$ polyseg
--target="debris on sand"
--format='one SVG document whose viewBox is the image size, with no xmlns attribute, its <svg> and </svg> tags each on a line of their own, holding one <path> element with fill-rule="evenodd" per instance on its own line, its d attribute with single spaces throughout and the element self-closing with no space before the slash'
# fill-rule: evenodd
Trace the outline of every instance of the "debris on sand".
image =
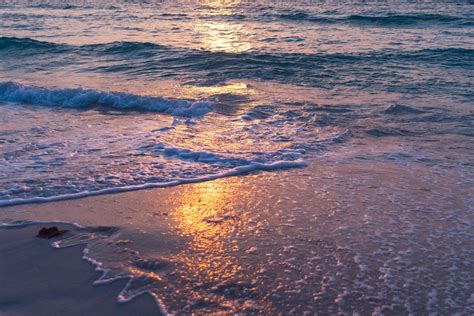
<svg viewBox="0 0 474 316">
<path fill-rule="evenodd" d="M 48 228 L 44 227 L 38 232 L 37 237 L 42 238 L 46 238 L 48 239 L 56 237 L 61 236 L 69 230 L 59 230 L 58 227 L 54 226 Z"/>
</svg>

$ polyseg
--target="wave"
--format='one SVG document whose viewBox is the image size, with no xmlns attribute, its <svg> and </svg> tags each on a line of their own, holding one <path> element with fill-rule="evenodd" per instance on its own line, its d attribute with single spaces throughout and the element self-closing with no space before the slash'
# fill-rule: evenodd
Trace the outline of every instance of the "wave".
<svg viewBox="0 0 474 316">
<path fill-rule="evenodd" d="M 116 92 L 106 92 L 80 88 L 70 89 L 49 89 L 23 85 L 13 82 L 4 82 L 0 84 L 0 101 L 28 104 L 36 106 L 42 106 L 59 107 L 81 109 L 102 108 L 123 111 L 146 111 L 163 113 L 176 116 L 193 117 L 200 117 L 211 111 L 211 103 L 204 101 L 194 101 L 145 96 Z"/>
<path fill-rule="evenodd" d="M 158 188 L 208 181 L 221 178 L 246 174 L 257 171 L 270 171 L 293 168 L 301 168 L 307 166 L 306 162 L 302 160 L 297 160 L 293 161 L 277 161 L 269 163 L 263 163 L 253 162 L 247 165 L 239 166 L 225 171 L 221 173 L 208 175 L 194 178 L 185 178 L 174 180 L 168 182 L 148 183 L 133 185 L 118 187 L 114 187 L 93 191 L 86 191 L 74 193 L 43 197 L 20 198 L 4 200 L 0 200 L 0 207 L 3 207 L 16 205 L 47 202 L 81 198 L 91 196 L 140 190 L 145 189 Z"/>
<path fill-rule="evenodd" d="M 419 114 L 424 113 L 426 112 L 420 109 L 399 104 L 394 104 L 387 107 L 387 108 L 382 111 L 382 113 L 389 114 Z"/>
<path fill-rule="evenodd" d="M 420 14 L 418 15 L 398 15 L 376 16 L 352 15 L 347 17 L 348 21 L 367 23 L 388 24 L 393 25 L 401 25 L 414 24 L 422 22 L 434 22 L 443 23 L 463 21 L 467 19 L 461 17 L 445 15 L 437 14 Z"/>
<path fill-rule="evenodd" d="M 153 50 L 155 51 L 159 50 L 166 51 L 172 50 L 172 48 L 161 45 L 155 43 L 145 42 L 131 42 L 123 41 L 121 42 L 115 42 L 99 44 L 91 44 L 80 46 L 82 50 L 83 49 L 91 51 L 95 51 L 104 55 L 123 54 L 131 53 L 144 50 L 147 51 Z"/>
<path fill-rule="evenodd" d="M 372 128 L 365 131 L 366 134 L 370 136 L 377 137 L 402 136 L 416 136 L 420 134 L 418 133 L 404 129 L 400 129 L 384 127 L 380 127 L 378 128 Z"/>
<path fill-rule="evenodd" d="M 465 16 L 459 16 L 443 14 L 430 13 L 404 14 L 390 13 L 383 15 L 356 14 L 344 15 L 337 14 L 337 11 L 329 11 L 318 14 L 314 14 L 303 11 L 293 10 L 283 10 L 276 13 L 272 10 L 263 10 L 263 13 L 249 14 L 245 14 L 238 12 L 231 14 L 221 14 L 205 15 L 200 18 L 205 19 L 212 19 L 233 21 L 238 20 L 256 21 L 261 22 L 277 20 L 300 23 L 305 22 L 320 24 L 346 24 L 362 26 L 391 27 L 413 27 L 419 25 L 427 25 L 431 26 L 436 25 L 472 26 L 474 22 L 472 18 Z"/>
<path fill-rule="evenodd" d="M 353 15 L 334 17 L 319 15 L 314 15 L 304 12 L 300 12 L 295 12 L 283 13 L 271 16 L 278 19 L 291 20 L 300 22 L 303 21 L 326 24 L 343 23 L 357 24 L 364 25 L 390 26 L 390 27 L 415 25 L 421 23 L 438 23 L 442 24 L 451 23 L 456 23 L 468 25 L 472 24 L 472 19 L 456 16 L 437 14 L 423 14 L 403 15 L 393 14 L 376 16 L 366 15 Z"/>
<path fill-rule="evenodd" d="M 330 53 L 326 54 L 320 53 L 313 54 L 295 53 L 270 53 L 251 51 L 241 53 L 215 52 L 186 48 L 177 48 L 149 42 L 130 42 L 126 41 L 95 44 L 90 44 L 79 46 L 35 40 L 30 38 L 0 37 L 0 54 L 4 51 L 10 51 L 21 54 L 27 53 L 33 55 L 53 51 L 57 53 L 67 52 L 94 56 L 126 55 L 145 52 L 149 54 L 141 54 L 142 58 L 153 57 L 161 53 L 166 59 L 158 59 L 157 62 L 169 61 L 178 62 L 187 62 L 192 59 L 194 65 L 200 65 L 206 62 L 217 64 L 217 59 L 224 61 L 230 59 L 239 59 L 239 64 L 247 64 L 252 63 L 261 65 L 280 61 L 288 63 L 288 57 L 300 64 L 313 61 L 349 61 L 369 59 L 381 59 L 385 61 L 391 59 L 416 58 L 428 59 L 431 57 L 436 58 L 440 57 L 444 58 L 474 57 L 474 49 L 453 47 L 413 50 L 394 50 L 372 51 L 365 53 Z M 214 60 L 209 61 L 213 56 Z"/>
<path fill-rule="evenodd" d="M 209 164 L 226 167 L 234 167 L 238 166 L 251 165 L 254 161 L 243 158 L 233 157 L 227 157 L 205 151 L 192 151 L 188 149 L 185 149 L 169 146 L 160 142 L 156 144 L 147 145 L 138 149 L 145 154 L 150 154 L 154 156 L 162 156 L 168 159 L 176 159 L 186 161 Z M 264 161 L 255 161 L 261 163 Z"/>
<path fill-rule="evenodd" d="M 365 88 L 372 84 L 374 79 L 383 81 L 394 80 L 394 76 L 388 72 L 380 70 L 393 65 L 397 70 L 402 63 L 412 67 L 436 66 L 443 68 L 461 67 L 466 70 L 471 69 L 474 62 L 474 48 L 446 47 L 416 50 L 407 50 L 402 48 L 352 53 L 318 53 L 249 51 L 236 53 L 212 51 L 166 46 L 148 42 L 116 42 L 79 46 L 41 42 L 30 39 L 0 38 L 0 46 L 8 47 L 0 50 L 0 58 L 5 61 L 0 68 L 12 72 L 23 71 L 29 72 L 49 70 L 54 72 L 57 68 L 63 71 L 90 73 L 120 74 L 134 79 L 144 78 L 151 80 L 165 78 L 175 78 L 194 84 L 217 84 L 232 80 L 268 80 L 305 86 L 329 88 L 352 77 L 356 72 L 360 79 L 353 84 Z M 401 78 L 406 74 L 400 70 L 395 74 Z M 88 61 L 77 65 L 77 61 Z M 374 78 L 374 73 L 381 74 Z"/>
<path fill-rule="evenodd" d="M 51 49 L 55 49 L 64 48 L 66 45 L 43 41 L 40 41 L 29 38 L 5 37 L 0 37 L 0 51 L 11 50 L 15 50 L 15 51 L 27 49 L 36 49 L 40 50 Z"/>
</svg>

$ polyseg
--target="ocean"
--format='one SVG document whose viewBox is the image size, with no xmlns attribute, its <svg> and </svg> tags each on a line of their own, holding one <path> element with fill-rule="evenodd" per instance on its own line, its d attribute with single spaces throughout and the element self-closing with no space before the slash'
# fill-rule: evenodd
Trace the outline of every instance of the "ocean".
<svg viewBox="0 0 474 316">
<path fill-rule="evenodd" d="M 309 173 L 313 185 L 321 175 L 308 166 L 338 165 L 350 161 L 384 169 L 429 170 L 434 174 L 454 173 L 461 179 L 444 190 L 456 192 L 455 183 L 470 187 L 474 173 L 474 7 L 470 1 L 93 1 L 0 1 L 0 206 L 71 199 L 95 195 L 210 181 L 224 177 L 286 172 Z M 426 290 L 441 313 L 474 311 L 473 283 L 468 281 L 466 290 Z M 337 312 L 327 308 L 328 297 L 318 306 L 303 302 L 279 306 L 278 310 L 288 312 Z M 402 284 L 396 284 L 384 300 L 396 305 Z M 466 237 L 473 235 L 471 211 L 465 226 L 459 224 Z M 473 257 L 471 247 L 458 269 L 468 271 L 473 264 L 463 261 Z M 373 291 L 375 284 L 357 284 L 358 294 Z M 461 209 L 465 210 L 473 199 L 472 186 Z M 220 307 L 203 303 L 194 307 L 220 311 Z M 421 312 L 412 306 L 404 310 L 395 308 L 391 312 Z M 356 311 L 344 305 L 338 312 Z M 397 187 L 403 189 L 415 184 L 405 183 Z M 171 310 L 180 311 L 176 300 Z M 368 313 L 370 302 L 360 310 Z M 258 300 L 250 294 L 244 297 Z"/>
</svg>

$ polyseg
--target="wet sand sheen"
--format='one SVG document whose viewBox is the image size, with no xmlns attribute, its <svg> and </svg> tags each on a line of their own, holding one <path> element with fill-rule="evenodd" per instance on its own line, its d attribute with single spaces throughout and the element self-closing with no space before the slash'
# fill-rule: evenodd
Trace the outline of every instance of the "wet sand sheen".
<svg viewBox="0 0 474 316">
<path fill-rule="evenodd" d="M 59 314 L 78 315 L 159 315 L 160 313 L 152 297 L 148 296 L 137 297 L 135 301 L 125 304 L 117 304 L 116 295 L 126 285 L 126 279 L 116 281 L 106 286 L 93 286 L 92 282 L 101 274 L 95 271 L 93 266 L 81 259 L 83 247 L 75 247 L 57 250 L 51 247 L 51 243 L 57 239 L 43 240 L 35 237 L 39 229 L 49 224 L 36 224 L 30 226 L 7 229 L 0 227 L 0 251 L 2 255 L 0 262 L 0 282 L 2 286 L 0 300 L 0 314 L 5 315 L 55 315 Z M 74 229 L 74 226 L 61 224 L 60 227 Z"/>
<path fill-rule="evenodd" d="M 47 221 L 60 219 L 88 226 L 103 225 L 117 227 L 118 231 L 92 244 L 90 254 L 103 260 L 106 267 L 114 262 L 107 262 L 108 255 L 121 264 L 120 269 L 139 276 L 160 277 L 159 282 L 149 288 L 160 298 L 171 312 L 188 312 L 192 310 L 229 312 L 239 310 L 272 312 L 276 311 L 330 313 L 354 311 L 369 313 L 378 310 L 401 313 L 419 310 L 448 310 L 469 311 L 470 293 L 462 288 L 472 284 L 472 277 L 468 275 L 473 232 L 470 225 L 473 219 L 468 203 L 473 197 L 469 187 L 470 178 L 452 170 L 443 172 L 400 165 L 377 165 L 355 161 L 342 164 L 313 164 L 307 169 L 230 178 L 190 185 L 101 196 L 61 202 L 3 208 L 0 216 L 4 222 L 23 219 Z M 114 286 L 108 293 L 115 298 L 121 290 Z M 120 249 L 137 254 L 113 256 Z M 451 267 L 452 273 L 445 273 L 445 266 Z M 446 305 L 446 298 L 451 298 L 451 306 Z M 78 254 L 74 260 L 80 261 Z"/>
</svg>

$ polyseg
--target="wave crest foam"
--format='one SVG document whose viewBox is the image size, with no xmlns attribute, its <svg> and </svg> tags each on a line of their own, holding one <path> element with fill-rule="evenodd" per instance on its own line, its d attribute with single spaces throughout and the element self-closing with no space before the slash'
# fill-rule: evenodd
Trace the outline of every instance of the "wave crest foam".
<svg viewBox="0 0 474 316">
<path fill-rule="evenodd" d="M 80 109 L 103 108 L 124 111 L 146 111 L 163 113 L 176 116 L 193 117 L 200 117 L 210 112 L 212 108 L 210 103 L 206 101 L 194 101 L 178 99 L 168 99 L 160 97 L 155 97 L 116 92 L 107 92 L 81 88 L 63 89 L 49 89 L 31 86 L 27 86 L 13 82 L 4 82 L 0 84 L 0 101 L 19 103 L 41 106 L 72 108 Z"/>
</svg>

